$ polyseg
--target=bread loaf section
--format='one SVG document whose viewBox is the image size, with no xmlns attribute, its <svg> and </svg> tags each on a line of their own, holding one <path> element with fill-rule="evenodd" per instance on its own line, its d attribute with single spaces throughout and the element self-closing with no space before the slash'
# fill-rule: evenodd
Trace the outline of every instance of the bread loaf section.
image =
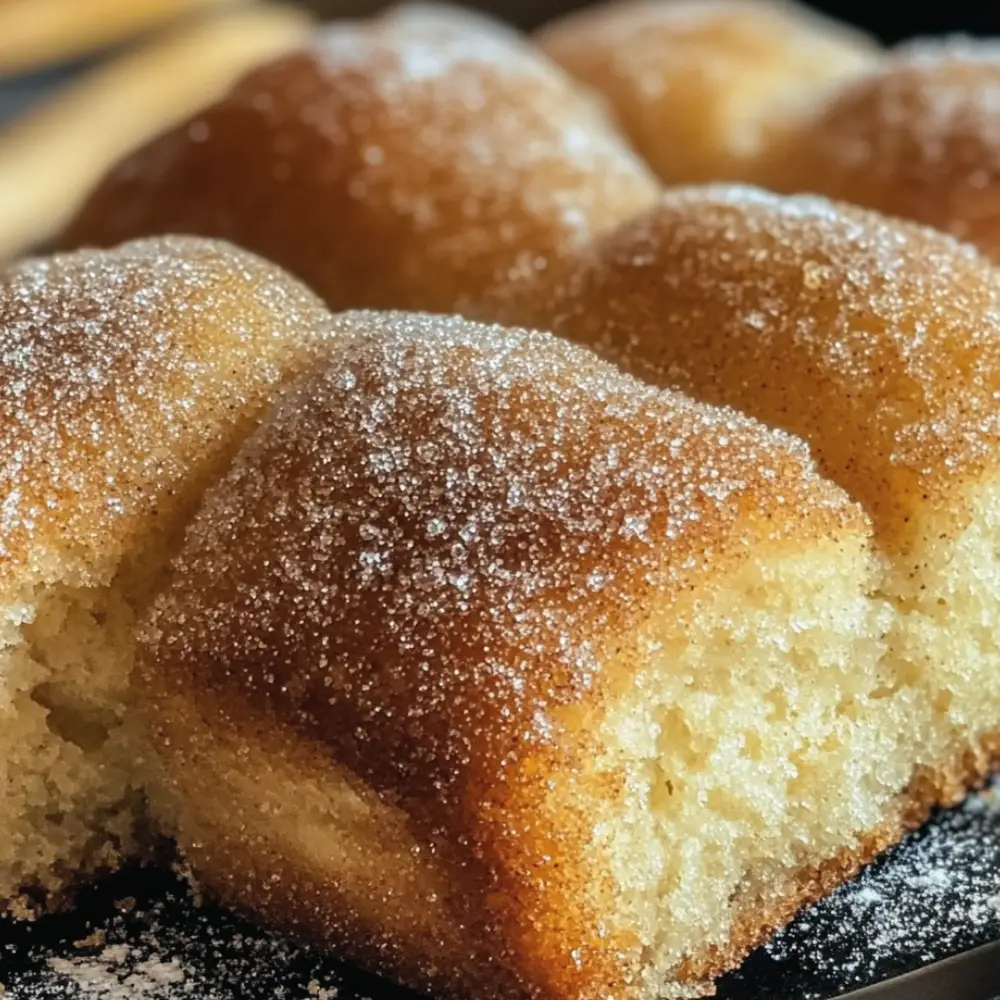
<svg viewBox="0 0 1000 1000">
<path fill-rule="evenodd" d="M 207 484 L 222 474 L 233 454 L 285 381 L 321 354 L 331 334 L 330 317 L 311 293 L 256 257 L 209 241 L 174 238 L 136 242 L 112 251 L 71 254 L 23 262 L 0 274 L 0 437 L 5 458 L 0 471 L 0 777 L 0 905 L 22 916 L 63 902 L 67 887 L 136 848 L 132 833 L 143 785 L 141 732 L 136 731 L 130 682 L 135 622 L 162 583 L 164 570 Z"/>
<path fill-rule="evenodd" d="M 479 16 L 421 4 L 326 29 L 309 47 L 251 73 L 222 101 L 121 165 L 102 184 L 62 241 L 70 247 L 174 230 L 230 238 L 291 268 L 331 304 L 464 312 L 507 328 L 416 312 L 326 314 L 314 298 L 263 261 L 203 239 L 148 242 L 19 266 L 0 309 L 10 456 L 2 571 L 9 706 L 10 846 L 0 879 L 19 913 L 60 894 L 67 880 L 134 849 L 135 804 L 147 795 L 151 827 L 174 836 L 208 889 L 226 902 L 317 939 L 364 965 L 455 1000 L 643 1000 L 700 995 L 804 904 L 830 891 L 939 804 L 957 801 L 1000 757 L 1000 648 L 997 637 L 1000 286 L 987 259 L 943 234 L 820 198 L 785 198 L 748 187 L 675 188 L 664 194 L 591 95 L 513 32 Z M 788 7 L 623 4 L 549 29 L 541 45 L 601 91 L 663 177 L 742 174 L 823 88 L 868 65 L 872 48 Z M 748 58 L 744 89 L 710 68 L 713 52 Z M 706 70 L 674 76 L 683 60 L 656 62 L 667 42 Z M 661 141 L 697 121 L 706 147 Z"/>
<path fill-rule="evenodd" d="M 910 780 L 920 737 L 910 724 L 911 691 L 895 691 L 881 655 L 888 608 L 868 595 L 879 584 L 867 520 L 840 490 L 819 478 L 803 445 L 735 413 L 655 390 L 557 338 L 433 317 L 350 314 L 337 321 L 337 355 L 290 390 L 206 500 L 144 635 L 141 675 L 164 767 L 156 812 L 173 829 L 201 879 L 227 901 L 306 931 L 365 964 L 442 995 L 551 998 L 688 996 L 703 989 L 801 904 L 844 878 L 912 819 Z"/>
<path fill-rule="evenodd" d="M 821 105 L 772 149 L 760 183 L 788 193 L 815 192 L 939 228 L 976 245 L 995 261 L 1000 260 L 1000 136 L 996 124 L 996 102 L 1000 87 L 1000 47 L 995 40 L 923 40 L 903 46 L 870 72 Z"/>
<path fill-rule="evenodd" d="M 989 260 L 945 234 L 816 197 L 784 198 L 746 187 L 677 189 L 664 197 L 660 206 L 596 245 L 563 280 L 512 305 L 510 313 L 591 345 L 650 382 L 678 387 L 714 404 L 728 403 L 809 441 L 822 471 L 859 500 L 872 515 L 880 548 L 891 562 L 882 590 L 897 609 L 891 640 L 894 690 L 912 686 L 919 695 L 911 724 L 924 733 L 921 762 L 933 767 L 969 752 L 962 769 L 981 774 L 996 756 L 1000 698 L 1000 651 L 996 602 L 1000 579 L 997 552 L 998 503 L 997 462 L 1000 444 L 1000 286 Z M 946 802 L 964 794 L 960 780 L 944 788 Z"/>
<path fill-rule="evenodd" d="M 664 182 L 672 184 L 716 180 L 743 181 L 758 180 L 759 161 L 834 91 L 877 64 L 879 48 L 873 39 L 798 4 L 765 0 L 617 0 L 576 11 L 545 26 L 536 37 L 542 50 L 578 80 L 605 97 L 627 135 Z"/>
<path fill-rule="evenodd" d="M 179 231 L 228 239 L 276 261 L 309 283 L 332 307 L 409 308 L 449 312 L 475 302 L 493 285 L 518 281 L 548 267 L 655 200 L 653 177 L 611 126 L 597 104 L 515 32 L 490 19 L 446 7 L 408 4 L 372 21 L 332 23 L 304 49 L 252 72 L 223 100 L 148 146 L 108 175 L 68 230 L 63 246 L 107 245 L 142 235 Z"/>
</svg>

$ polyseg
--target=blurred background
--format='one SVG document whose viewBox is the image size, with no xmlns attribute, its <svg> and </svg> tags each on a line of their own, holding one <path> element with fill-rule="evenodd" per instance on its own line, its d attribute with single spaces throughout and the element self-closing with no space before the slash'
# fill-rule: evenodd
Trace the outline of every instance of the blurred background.
<svg viewBox="0 0 1000 1000">
<path fill-rule="evenodd" d="M 0 261 L 44 245 L 109 165 L 225 91 L 245 70 L 278 54 L 301 39 L 315 19 L 368 15 L 389 4 L 375 0 L 0 0 Z M 920 5 L 882 2 L 854 3 L 814 0 L 813 7 L 866 29 L 889 44 L 914 35 L 953 33 L 1000 36 L 1000 0 L 954 0 Z M 587 5 L 568 0 L 469 0 L 468 5 L 501 16 L 529 30 L 553 16 Z"/>
<path fill-rule="evenodd" d="M 895 41 L 916 33 L 962 32 L 977 33 L 1000 33 L 1000 2 L 996 0 L 954 0 L 945 3 L 929 2 L 921 5 L 890 0 L 872 0 L 868 3 L 815 2 L 810 5 L 826 12 L 846 19 L 879 35 L 886 41 Z M 588 4 L 563 0 L 485 0 L 469 5 L 508 17 L 526 26 L 535 26 L 549 17 Z M 323 15 L 335 16 L 343 12 L 357 9 L 376 10 L 385 4 L 372 1 L 355 3 L 334 0 L 315 0 L 309 6 Z"/>
</svg>

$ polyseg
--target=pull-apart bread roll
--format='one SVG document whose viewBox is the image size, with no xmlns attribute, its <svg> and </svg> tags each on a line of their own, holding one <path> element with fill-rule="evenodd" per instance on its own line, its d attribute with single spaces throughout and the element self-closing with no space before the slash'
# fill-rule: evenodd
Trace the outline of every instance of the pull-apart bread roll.
<svg viewBox="0 0 1000 1000">
<path fill-rule="evenodd" d="M 893 638 L 891 690 L 913 688 L 920 694 L 910 725 L 925 741 L 922 763 L 938 769 L 966 749 L 969 777 L 986 769 L 1000 729 L 1000 284 L 990 263 L 973 249 L 942 233 L 815 197 L 784 198 L 741 186 L 680 189 L 664 197 L 661 206 L 595 246 L 559 286 L 539 292 L 509 312 L 590 344 L 645 379 L 682 388 L 707 401 L 730 404 L 808 440 L 823 472 L 861 501 L 873 518 L 879 545 L 892 562 L 883 588 L 898 610 Z M 958 786 L 940 789 L 946 800 L 961 794 Z"/>
<path fill-rule="evenodd" d="M 941 42 L 923 41 L 904 47 L 877 71 L 850 86 L 774 150 L 774 168 L 764 179 L 769 187 L 791 192 L 816 192 L 934 226 L 974 243 L 996 260 L 1000 260 L 1000 131 L 997 127 L 997 109 L 1000 98 L 1000 44 L 958 39 Z"/>
<path fill-rule="evenodd" d="M 573 13 L 543 29 L 537 38 L 542 49 L 570 73 L 605 96 L 632 141 L 666 183 L 724 179 L 743 180 L 754 178 L 757 158 L 832 89 L 868 68 L 877 59 L 878 47 L 870 38 L 795 4 L 752 0 L 624 0 Z"/>
<path fill-rule="evenodd" d="M 128 687 L 136 618 L 161 582 L 163 567 L 208 482 L 219 475 L 284 380 L 316 358 L 330 331 L 329 317 L 314 295 L 257 258 L 208 241 L 170 239 L 132 243 L 117 250 L 30 260 L 0 273 L 0 437 L 3 452 L 0 527 L 0 907 L 24 914 L 40 903 L 58 903 L 67 882 L 130 848 L 137 750 L 131 741 Z"/>
<path fill-rule="evenodd" d="M 608 123 L 594 102 L 516 33 L 487 19 L 447 8 L 415 4 L 370 21 L 335 23 L 317 34 L 312 44 L 249 75 L 218 103 L 126 161 L 101 184 L 63 240 L 64 246 L 107 245 L 140 235 L 181 231 L 229 239 L 281 264 L 307 281 L 334 307 L 392 307 L 450 311 L 492 285 L 535 273 L 653 202 L 657 190 L 650 174 Z"/>
<path fill-rule="evenodd" d="M 845 879 L 927 805 L 909 783 L 921 733 L 912 726 L 908 693 L 895 690 L 881 658 L 888 608 L 868 595 L 878 582 L 868 520 L 839 488 L 819 477 L 802 442 L 738 414 L 645 385 L 557 337 L 433 317 L 345 313 L 334 357 L 289 390 L 205 501 L 144 632 L 140 668 L 164 776 L 153 802 L 204 882 L 228 901 L 317 935 L 353 958 L 413 985 L 460 997 L 643 998 L 697 995 L 803 903 Z"/>
</svg>

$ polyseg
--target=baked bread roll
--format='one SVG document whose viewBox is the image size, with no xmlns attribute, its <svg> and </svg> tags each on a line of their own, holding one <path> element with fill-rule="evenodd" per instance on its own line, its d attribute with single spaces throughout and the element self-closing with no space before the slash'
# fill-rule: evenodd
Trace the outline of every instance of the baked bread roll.
<svg viewBox="0 0 1000 1000">
<path fill-rule="evenodd" d="M 1000 86 L 1000 48 L 995 41 L 952 40 L 941 42 L 923 41 L 904 47 L 879 70 L 854 83 L 773 150 L 773 165 L 765 178 L 768 186 L 785 191 L 813 191 L 931 225 L 977 244 L 995 260 L 1000 260 L 1000 138 L 996 126 L 996 95 Z"/>
<path fill-rule="evenodd" d="M 618 0 L 560 18 L 538 34 L 539 47 L 570 73 L 605 96 L 634 144 L 666 183 L 755 179 L 757 158 L 832 88 L 870 67 L 879 49 L 871 38 L 796 4 L 767 0 Z"/>
<path fill-rule="evenodd" d="M 923 735 L 921 762 L 933 767 L 969 747 L 969 775 L 984 773 L 1000 744 L 1000 616 L 997 603 L 1000 569 L 1000 286 L 989 262 L 972 248 L 938 232 L 816 197 L 784 198 L 741 186 L 679 189 L 665 196 L 660 206 L 593 247 L 565 281 L 506 311 L 591 345 L 653 383 L 676 386 L 710 402 L 730 404 L 808 440 L 821 470 L 861 502 L 873 518 L 880 547 L 891 563 L 882 591 L 898 610 L 892 638 L 896 682 L 920 693 L 911 725 Z M 960 785 L 945 794 L 946 802 L 962 794 Z"/>
<path fill-rule="evenodd" d="M 404 6 L 373 21 L 335 23 L 316 36 L 313 44 L 247 76 L 226 98 L 124 163 L 101 184 L 63 239 L 64 246 L 104 245 L 139 235 L 176 231 L 227 238 L 276 261 L 309 282 L 333 307 L 401 307 L 450 312 L 494 284 L 534 274 L 655 200 L 654 180 L 587 97 L 515 33 L 485 17 L 430 5 Z"/>
<path fill-rule="evenodd" d="M 117 250 L 30 260 L 0 273 L 0 440 L 5 460 L 0 468 L 0 622 L 0 908 L 27 916 L 39 906 L 59 904 L 69 883 L 129 850 L 141 771 L 129 695 L 134 622 L 162 580 L 163 569 L 207 483 L 218 476 L 282 383 L 318 356 L 330 333 L 329 317 L 314 296 L 268 264 L 222 245 L 187 238 L 132 243 Z"/>
<path fill-rule="evenodd" d="M 867 595 L 879 583 L 866 519 L 838 488 L 818 477 L 802 443 L 737 414 L 643 385 L 557 338 L 433 317 L 349 313 L 338 320 L 336 355 L 289 391 L 207 498 L 145 629 L 139 671 L 163 770 L 153 809 L 178 838 L 200 881 L 226 901 L 318 937 L 346 956 L 440 995 L 470 997 L 645 998 L 695 995 L 801 905 L 844 879 L 928 806 L 925 786 L 907 787 L 924 733 L 912 725 L 912 690 L 896 685 L 881 656 L 888 609 Z"/>
</svg>

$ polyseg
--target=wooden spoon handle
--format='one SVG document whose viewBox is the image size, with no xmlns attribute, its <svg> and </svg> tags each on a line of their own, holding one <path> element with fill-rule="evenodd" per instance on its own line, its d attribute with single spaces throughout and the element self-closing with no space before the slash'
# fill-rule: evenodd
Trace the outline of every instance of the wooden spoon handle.
<svg viewBox="0 0 1000 1000">
<path fill-rule="evenodd" d="M 310 21 L 300 10 L 260 4 L 197 20 L 86 74 L 41 105 L 13 122 L 0 136 L 0 260 L 29 251 L 56 234 L 101 176 L 119 159 L 221 95 L 241 75 L 254 66 L 294 46 L 307 32 Z"/>
</svg>

